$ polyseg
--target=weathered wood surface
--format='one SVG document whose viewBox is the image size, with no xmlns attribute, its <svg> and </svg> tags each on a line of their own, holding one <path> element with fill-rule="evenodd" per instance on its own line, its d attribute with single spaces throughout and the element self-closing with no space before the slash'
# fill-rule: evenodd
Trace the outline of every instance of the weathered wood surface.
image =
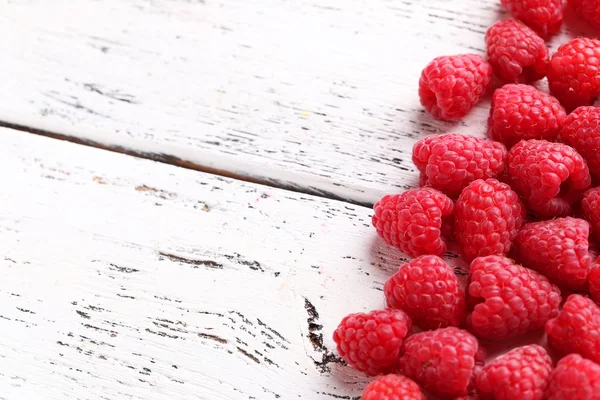
<svg viewBox="0 0 600 400">
<path fill-rule="evenodd" d="M 0 398 L 89 399 L 307 399 L 352 398 L 358 396 L 367 379 L 343 365 L 333 352 L 332 331 L 345 314 L 383 306 L 382 283 L 403 257 L 382 243 L 370 227 L 370 209 L 232 180 L 47 138 L 0 128 L 0 166 L 3 189 L 0 193 L 0 242 L 2 247 L 0 293 Z"/>
<path fill-rule="evenodd" d="M 373 202 L 384 194 L 417 184 L 409 153 L 415 140 L 431 132 L 457 131 L 483 136 L 489 101 L 485 100 L 463 122 L 454 124 L 435 121 L 422 111 L 417 96 L 417 80 L 424 65 L 437 55 L 467 52 L 484 53 L 483 35 L 490 24 L 505 15 L 497 0 L 427 1 L 353 0 L 296 1 L 270 0 L 111 0 L 51 1 L 18 0 L 0 2 L 0 49 L 3 58 L 0 67 L 0 120 L 164 158 L 184 160 L 203 170 L 215 169 L 261 181 L 361 203 Z"/>
</svg>

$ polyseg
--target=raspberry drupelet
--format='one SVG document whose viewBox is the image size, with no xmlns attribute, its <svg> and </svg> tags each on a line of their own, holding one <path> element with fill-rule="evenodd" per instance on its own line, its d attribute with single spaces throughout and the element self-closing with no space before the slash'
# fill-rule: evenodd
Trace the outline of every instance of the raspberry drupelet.
<svg viewBox="0 0 600 400">
<path fill-rule="evenodd" d="M 537 400 L 542 400 L 548 384 L 548 380 L 553 367 L 551 358 L 543 347 L 536 345 L 528 345 L 516 348 L 486 364 L 481 373 L 477 376 L 476 385 L 478 392 L 483 399 L 508 400 L 520 399 Z"/>
<path fill-rule="evenodd" d="M 514 243 L 514 257 L 525 266 L 535 270 L 542 274 L 559 286 L 575 290 L 585 290 L 588 272 L 590 267 L 591 259 L 589 252 L 589 223 L 581 219 L 569 217 L 525 224 L 516 237 Z"/>
<path fill-rule="evenodd" d="M 600 366 L 592 361 L 584 358 L 577 354 L 570 354 L 559 361 L 556 367 L 550 376 L 548 386 L 545 395 L 545 400 L 600 400 Z"/>
<path fill-rule="evenodd" d="M 572 205 L 582 197 L 583 191 L 591 185 L 591 177 L 585 160 L 570 146 L 560 143 L 554 143 L 544 140 L 526 140 L 518 143 L 508 153 L 508 173 L 511 185 L 524 199 L 526 204 L 530 210 L 543 217 L 560 217 L 572 214 Z"/>
<path fill-rule="evenodd" d="M 534 271 L 513 263 L 513 261 L 503 256 L 488 256 L 477 258 L 471 263 L 467 293 L 467 301 L 474 309 L 467 317 L 467 327 L 479 337 L 494 340 L 517 336 L 542 329 L 547 321 L 558 314 L 561 300 L 560 290 L 545 277 Z"/>
<path fill-rule="evenodd" d="M 398 248 L 410 257 L 416 257 L 427 254 L 436 255 L 442 255 L 447 251 L 446 237 L 450 237 L 452 230 L 452 218 L 454 207 L 452 200 L 442 193 L 432 188 L 417 188 L 395 195 L 388 195 L 384 197 L 374 205 L 374 214 L 372 218 L 372 223 L 379 235 L 389 244 Z"/>
<path fill-rule="evenodd" d="M 426 66 L 422 72 L 419 82 L 419 94 L 422 106 L 437 119 L 456 120 L 463 118 L 479 101 L 491 83 L 492 69 L 491 65 L 480 56 L 472 54 L 437 57 Z"/>
<path fill-rule="evenodd" d="M 559 31 L 563 18 L 563 9 L 562 0 L 501 0 L 502 5 L 510 12 L 513 17 L 522 21 L 539 34 L 542 38 L 546 38 Z"/>
<path fill-rule="evenodd" d="M 518 20 L 504 20 L 496 23 L 489 28 L 485 37 L 488 61 L 492 65 L 494 73 L 501 80 L 508 83 L 528 83 L 542 79 L 546 74 L 550 60 L 548 48 L 543 39 L 530 28 Z"/>
<path fill-rule="evenodd" d="M 488 122 L 488 135 L 491 139 L 504 143 L 509 149 L 521 140 L 538 139 L 555 140 L 559 134 L 567 116 L 564 109 L 556 98 L 529 85 L 517 84 L 508 84 L 494 91 Z"/>
<path fill-rule="evenodd" d="M 577 294 L 573 294 L 568 297 L 562 309 L 556 318 L 550 319 L 546 324 L 545 329 L 548 339 L 548 345 L 564 356 L 571 353 L 576 353 L 597 363 L 600 362 L 600 309 L 591 299 Z"/>
<path fill-rule="evenodd" d="M 359 313 L 351 314 L 345 317 L 334 332 L 333 336 L 339 355 L 350 365 L 359 371 L 371 376 L 392 371 L 396 363 L 405 337 L 410 333 L 412 325 L 410 318 L 401 310 L 388 310 L 373 311 L 368 313 Z"/>
<path fill-rule="evenodd" d="M 399 361 L 399 368 L 401 372 L 415 381 L 424 389 L 432 393 L 445 398 L 457 397 L 466 395 L 474 384 L 474 378 L 483 365 L 485 358 L 485 349 L 479 346 L 477 339 L 469 333 L 454 326 L 433 331 L 428 331 L 412 335 L 405 341 L 404 350 Z"/>
<path fill-rule="evenodd" d="M 429 186 L 441 191 L 451 198 L 457 198 L 465 187 L 474 180 L 479 179 L 496 178 L 506 169 L 507 153 L 505 146 L 497 142 L 472 136 L 453 133 L 439 135 L 431 135 L 417 142 L 413 147 L 412 160 L 421 173 L 421 186 Z"/>
<path fill-rule="evenodd" d="M 393 374 L 389 374 L 380 377 L 371 382 L 364 390 L 361 397 L 361 400 L 426 400 L 426 399 L 419 386 L 413 381 L 405 376 Z"/>
<path fill-rule="evenodd" d="M 600 78 L 597 73 L 600 68 L 600 40 L 583 37 L 582 36 L 560 46 L 552 58 L 547 74 L 550 91 L 561 103 L 565 108 L 569 112 L 580 106 L 590 106 L 598 96 L 600 89 Z"/>
<path fill-rule="evenodd" d="M 417 258 L 399 268 L 397 273 L 388 279 L 383 287 L 387 303 L 389 307 L 401 309 L 407 313 L 414 324 L 423 329 L 435 329 L 450 326 L 460 326 L 465 316 L 465 295 L 453 270 L 440 258 L 436 256 L 426 255 Z"/>
<path fill-rule="evenodd" d="M 524 222 L 526 210 L 519 197 L 508 185 L 495 179 L 476 180 L 464 189 L 455 206 L 455 236 L 464 259 L 468 262 L 472 261 L 476 257 L 492 255 L 503 255 L 508 253 L 511 248 L 513 240 Z"/>
</svg>

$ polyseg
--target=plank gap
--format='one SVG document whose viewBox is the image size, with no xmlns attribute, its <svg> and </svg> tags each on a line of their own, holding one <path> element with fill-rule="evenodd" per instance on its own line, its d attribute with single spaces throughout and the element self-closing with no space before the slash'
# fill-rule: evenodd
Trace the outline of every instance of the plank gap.
<svg viewBox="0 0 600 400">
<path fill-rule="evenodd" d="M 6 121 L 0 120 L 0 126 L 22 132 L 46 137 L 104 150 L 118 153 L 184 168 L 242 181 L 290 191 L 344 202 L 355 205 L 372 208 L 374 203 L 368 202 L 362 202 L 339 196 L 333 193 L 312 188 L 300 187 L 278 181 L 263 179 L 257 179 L 249 176 L 233 173 L 229 171 L 213 168 L 188 161 L 172 155 L 161 153 L 147 152 L 143 152 L 120 146 L 110 146 L 91 140 L 84 139 L 69 135 L 54 132 L 25 125 L 13 123 Z"/>
</svg>

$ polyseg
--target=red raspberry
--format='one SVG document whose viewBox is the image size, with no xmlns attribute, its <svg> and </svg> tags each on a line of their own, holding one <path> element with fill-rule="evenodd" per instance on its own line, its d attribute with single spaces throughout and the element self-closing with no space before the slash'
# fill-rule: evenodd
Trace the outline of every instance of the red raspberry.
<svg viewBox="0 0 600 400">
<path fill-rule="evenodd" d="M 600 91 L 600 77 L 598 73 L 600 66 L 600 40 L 580 37 L 560 46 L 552 58 L 547 74 L 550 91 L 562 104 L 569 112 L 580 106 L 587 106 L 592 104 Z"/>
<path fill-rule="evenodd" d="M 408 263 L 401 266 L 396 274 L 389 278 L 383 287 L 387 303 L 389 307 L 401 309 L 406 312 L 415 324 L 423 329 L 435 329 L 450 326 L 459 326 L 465 317 L 465 295 L 454 272 L 442 259 L 436 256 L 426 255 L 417 258 Z"/>
<path fill-rule="evenodd" d="M 526 399 L 531 400 L 542 400 L 548 384 L 548 379 L 552 369 L 552 361 L 545 349 L 537 345 L 530 345 L 516 348 L 488 363 L 477 377 L 476 382 L 478 393 L 483 397 L 498 400 Z"/>
<path fill-rule="evenodd" d="M 369 375 L 373 376 L 390 371 L 396 363 L 403 341 L 410 331 L 412 324 L 410 319 L 402 310 L 378 310 L 367 313 L 359 313 L 351 314 L 345 317 L 334 332 L 333 337 L 340 355 L 345 361 L 356 369 Z"/>
<path fill-rule="evenodd" d="M 591 298 L 598 303 L 600 303 L 600 256 L 592 264 L 588 276 L 588 282 L 590 294 Z"/>
<path fill-rule="evenodd" d="M 563 19 L 562 0 L 501 0 L 502 5 L 511 13 L 513 17 L 522 21 L 544 38 L 558 32 Z"/>
<path fill-rule="evenodd" d="M 508 158 L 508 172 L 513 187 L 525 200 L 530 209 L 539 215 L 549 217 L 570 215 L 572 211 L 572 204 L 591 183 L 591 179 L 588 168 L 583 158 L 571 147 L 561 143 L 553 143 L 543 140 L 529 140 L 520 142 L 509 151 Z"/>
<path fill-rule="evenodd" d="M 579 17 L 600 28 L 600 1 L 596 0 L 569 0 L 569 2 Z"/>
<path fill-rule="evenodd" d="M 558 316 L 548 321 L 545 328 L 550 346 L 562 354 L 577 353 L 595 362 L 600 362 L 600 309 L 591 299 L 576 294 L 569 296 Z"/>
<path fill-rule="evenodd" d="M 414 145 L 412 158 L 414 163 L 421 173 L 421 180 L 422 186 L 430 186 L 441 191 L 452 198 L 456 198 L 468 184 L 476 179 L 494 178 L 503 172 L 506 166 L 507 151 L 504 145 L 493 141 L 460 134 L 451 133 L 440 135 L 433 135 L 419 141 Z"/>
<path fill-rule="evenodd" d="M 492 66 L 496 76 L 506 82 L 518 82 L 527 83 L 539 80 L 545 76 L 550 60 L 548 49 L 543 39 L 530 28 L 516 20 L 504 20 L 496 23 L 489 28 L 485 37 L 488 61 Z"/>
<path fill-rule="evenodd" d="M 554 140 L 558 136 L 566 118 L 566 112 L 557 99 L 546 93 L 540 91 L 532 86 L 520 84 L 507 84 L 494 92 L 488 123 L 488 136 L 498 141 L 503 142 L 506 146 L 511 147 L 521 140 L 538 139 Z"/>
<path fill-rule="evenodd" d="M 600 366 L 592 361 L 583 358 L 577 354 L 570 354 L 559 361 L 556 367 L 550 376 L 548 386 L 545 395 L 545 399 L 550 400 L 600 400 Z"/>
<path fill-rule="evenodd" d="M 596 240 L 596 241 L 600 243 L 600 187 L 589 189 L 589 190 L 585 192 L 581 205 L 584 214 L 586 219 L 590 222 L 592 231 Z"/>
<path fill-rule="evenodd" d="M 558 285 L 574 290 L 580 290 L 585 289 L 588 272 L 591 260 L 588 241 L 589 231 L 589 223 L 585 220 L 569 217 L 525 224 L 514 240 L 514 257 L 525 266 L 539 272 Z"/>
<path fill-rule="evenodd" d="M 437 57 L 426 66 L 422 72 L 419 83 L 419 94 L 421 102 L 425 109 L 436 118 L 448 120 L 457 120 L 463 118 L 479 101 L 490 85 L 492 73 L 492 67 L 479 55 L 466 54 L 462 55 Z"/>
<path fill-rule="evenodd" d="M 388 244 L 398 248 L 410 257 L 415 257 L 426 254 L 441 255 L 448 249 L 444 238 L 452 232 L 452 217 L 454 206 L 453 201 L 439 191 L 429 188 L 420 188 L 412 189 L 397 195 L 387 195 L 374 205 L 374 215 L 371 220 L 378 233 Z"/>
<path fill-rule="evenodd" d="M 469 389 L 474 383 L 474 377 L 483 365 L 485 358 L 485 350 L 479 346 L 477 339 L 466 331 L 453 327 L 441 329 L 414 334 L 405 341 L 403 353 L 399 361 L 400 370 L 407 376 L 413 379 L 425 389 L 437 395 L 446 397 L 467 395 Z"/>
<path fill-rule="evenodd" d="M 463 190 L 455 206 L 455 236 L 465 260 L 469 262 L 477 257 L 491 255 L 504 255 L 510 250 L 513 240 L 524 221 L 526 211 L 517 194 L 506 184 L 494 179 L 483 180 L 479 179 L 473 182 Z"/>
<path fill-rule="evenodd" d="M 388 374 L 380 377 L 371 382 L 364 390 L 360 400 L 426 400 L 418 385 L 410 379 L 402 375 Z"/>
<path fill-rule="evenodd" d="M 489 339 L 501 339 L 520 335 L 541 329 L 548 319 L 555 317 L 558 313 L 559 307 L 561 301 L 560 290 L 549 282 L 547 278 L 534 271 L 513 263 L 513 261 L 503 256 L 489 256 L 477 258 L 471 263 L 467 297 L 469 303 L 474 304 L 474 308 L 471 314 L 467 316 L 467 326 L 478 336 Z"/>
<path fill-rule="evenodd" d="M 591 173 L 596 179 L 600 180 L 600 108 L 585 106 L 576 109 L 567 117 L 561 131 L 559 138 L 562 142 L 573 147 L 586 161 Z"/>
</svg>

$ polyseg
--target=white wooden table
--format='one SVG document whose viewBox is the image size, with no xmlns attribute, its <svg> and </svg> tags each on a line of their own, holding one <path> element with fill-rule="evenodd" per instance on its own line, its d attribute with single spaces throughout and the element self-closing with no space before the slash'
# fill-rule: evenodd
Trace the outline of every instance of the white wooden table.
<svg viewBox="0 0 600 400">
<path fill-rule="evenodd" d="M 382 283 L 407 258 L 381 241 L 370 225 L 371 204 L 384 194 L 414 187 L 418 179 L 411 158 L 412 143 L 428 134 L 453 131 L 484 136 L 490 96 L 460 124 L 432 120 L 419 106 L 416 88 L 421 68 L 436 55 L 470 52 L 484 54 L 483 34 L 491 23 L 506 16 L 496 0 L 102 0 L 0 0 L 0 177 L 0 399 L 356 399 L 368 379 L 345 365 L 335 354 L 331 333 L 344 314 L 383 307 Z M 568 31 L 551 46 L 577 33 Z"/>
</svg>

